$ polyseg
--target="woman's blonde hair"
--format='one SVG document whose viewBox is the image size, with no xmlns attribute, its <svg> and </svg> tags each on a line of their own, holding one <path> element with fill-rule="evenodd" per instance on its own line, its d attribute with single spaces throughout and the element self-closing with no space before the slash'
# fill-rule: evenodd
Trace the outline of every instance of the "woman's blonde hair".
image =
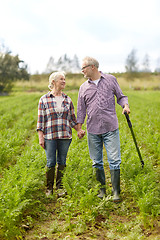
<svg viewBox="0 0 160 240">
<path fill-rule="evenodd" d="M 49 83 L 48 87 L 51 91 L 52 90 L 54 86 L 53 82 L 54 81 L 52 80 L 57 81 L 57 79 L 61 76 L 65 77 L 65 72 L 61 71 L 63 72 L 53 72 L 49 77 Z"/>
</svg>

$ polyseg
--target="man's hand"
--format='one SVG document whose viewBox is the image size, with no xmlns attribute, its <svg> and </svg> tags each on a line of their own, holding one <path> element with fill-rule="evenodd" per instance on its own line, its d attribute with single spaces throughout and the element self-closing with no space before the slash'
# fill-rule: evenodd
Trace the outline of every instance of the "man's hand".
<svg viewBox="0 0 160 240">
<path fill-rule="evenodd" d="M 77 135 L 79 139 L 82 139 L 83 138 L 85 134 L 85 130 L 82 130 L 82 125 L 83 124 L 79 123 L 77 125 Z"/>
<path fill-rule="evenodd" d="M 127 112 L 128 115 L 130 112 L 129 105 L 127 104 L 125 104 L 123 109 L 122 114 L 124 114 L 124 112 Z"/>
<path fill-rule="evenodd" d="M 77 132 L 78 138 L 81 139 L 83 138 L 85 134 L 85 130 L 79 129 Z"/>
</svg>

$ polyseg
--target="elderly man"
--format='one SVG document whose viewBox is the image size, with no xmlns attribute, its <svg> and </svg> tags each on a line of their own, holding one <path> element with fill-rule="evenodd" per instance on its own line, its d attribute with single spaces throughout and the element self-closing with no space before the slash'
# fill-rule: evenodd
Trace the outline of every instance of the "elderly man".
<svg viewBox="0 0 160 240">
<path fill-rule="evenodd" d="M 122 92 L 115 77 L 111 75 L 102 73 L 98 70 L 99 64 L 97 60 L 91 57 L 84 57 L 82 64 L 82 72 L 88 80 L 83 83 L 80 87 L 79 91 L 77 111 L 78 133 L 78 137 L 81 138 L 83 137 L 82 123 L 83 125 L 87 112 L 87 129 L 88 143 L 90 156 L 93 162 L 93 167 L 96 172 L 96 179 L 101 183 L 100 192 L 98 197 L 103 198 L 106 193 L 106 185 L 104 168 L 103 159 L 103 142 L 106 149 L 110 169 L 112 186 L 113 188 L 113 202 L 120 202 L 120 165 L 121 161 L 120 148 L 120 144 L 118 122 L 115 109 L 115 96 L 116 96 L 118 104 L 122 106 L 123 110 L 122 113 L 124 114 L 125 110 L 129 115 L 130 111 L 128 103 L 128 98 Z"/>
</svg>

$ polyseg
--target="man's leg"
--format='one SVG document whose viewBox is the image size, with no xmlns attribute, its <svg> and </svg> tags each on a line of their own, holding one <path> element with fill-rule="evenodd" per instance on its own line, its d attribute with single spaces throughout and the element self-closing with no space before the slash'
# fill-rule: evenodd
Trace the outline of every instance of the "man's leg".
<svg viewBox="0 0 160 240">
<path fill-rule="evenodd" d="M 92 159 L 93 163 L 92 167 L 96 169 L 96 177 L 97 181 L 99 181 L 101 185 L 100 191 L 100 195 L 99 193 L 98 197 L 103 198 L 105 196 L 106 192 L 106 187 L 105 174 L 103 164 L 103 141 L 101 135 L 92 134 L 88 133 L 88 142 L 90 157 Z"/>
<path fill-rule="evenodd" d="M 120 201 L 120 195 L 119 197 L 120 191 L 120 169 L 121 159 L 120 148 L 119 129 L 117 129 L 117 130 L 103 134 L 103 139 L 104 143 L 107 153 L 108 160 L 110 169 L 112 186 L 113 188 L 113 201 L 117 202 Z"/>
</svg>

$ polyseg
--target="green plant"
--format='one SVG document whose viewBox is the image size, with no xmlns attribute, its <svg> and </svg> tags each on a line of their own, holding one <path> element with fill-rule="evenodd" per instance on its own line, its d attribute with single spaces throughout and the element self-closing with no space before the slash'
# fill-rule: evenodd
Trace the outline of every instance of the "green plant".
<svg viewBox="0 0 160 240">
<path fill-rule="evenodd" d="M 40 94 L 34 94 L 15 96 L 11 96 L 0 98 L 1 105 L 0 110 L 1 115 L 0 122 L 1 138 L 0 143 L 0 159 L 4 159 L 0 163 L 1 172 L 0 187 L 0 237 L 8 239 L 21 239 L 24 232 L 22 225 L 32 226 L 35 219 L 44 213 L 42 205 L 54 202 L 55 220 L 49 231 L 56 236 L 60 236 L 62 232 L 71 231 L 73 235 L 83 234 L 95 226 L 107 231 L 109 239 L 114 239 L 116 230 L 113 227 L 112 216 L 121 217 L 133 217 L 134 221 L 129 224 L 126 223 L 119 225 L 117 239 L 143 239 L 143 234 L 140 227 L 143 222 L 145 227 L 154 227 L 154 220 L 158 219 L 160 202 L 159 176 L 160 170 L 159 166 L 160 158 L 159 151 L 160 125 L 159 106 L 160 92 L 133 92 L 131 91 L 127 93 L 129 99 L 131 111 L 130 116 L 143 159 L 145 163 L 143 171 L 125 118 L 121 113 L 122 109 L 117 106 L 121 143 L 121 153 L 122 157 L 121 172 L 122 202 L 116 205 L 110 200 L 111 187 L 109 181 L 110 177 L 106 154 L 104 150 L 104 162 L 107 179 L 107 192 L 108 198 L 101 200 L 97 198 L 99 186 L 92 171 L 92 162 L 89 155 L 86 135 L 81 141 L 77 137 L 77 133 L 73 129 L 73 139 L 68 153 L 66 170 L 64 174 L 63 183 L 67 194 L 65 198 L 60 198 L 56 201 L 55 195 L 50 199 L 46 199 L 44 194 L 45 186 L 45 168 L 46 160 L 45 151 L 38 145 L 38 137 L 36 131 L 37 109 Z M 76 112 L 77 92 L 69 92 L 68 95 L 72 98 Z M 63 222 L 64 228 L 59 227 L 56 233 L 56 228 L 58 221 Z M 142 222 L 137 223 L 140 218 Z M 38 236 L 37 238 L 42 237 L 42 234 Z M 128 225 L 129 231 L 126 231 Z M 148 222 L 152 219 L 152 223 Z M 133 206 L 136 208 L 135 212 Z"/>
</svg>

